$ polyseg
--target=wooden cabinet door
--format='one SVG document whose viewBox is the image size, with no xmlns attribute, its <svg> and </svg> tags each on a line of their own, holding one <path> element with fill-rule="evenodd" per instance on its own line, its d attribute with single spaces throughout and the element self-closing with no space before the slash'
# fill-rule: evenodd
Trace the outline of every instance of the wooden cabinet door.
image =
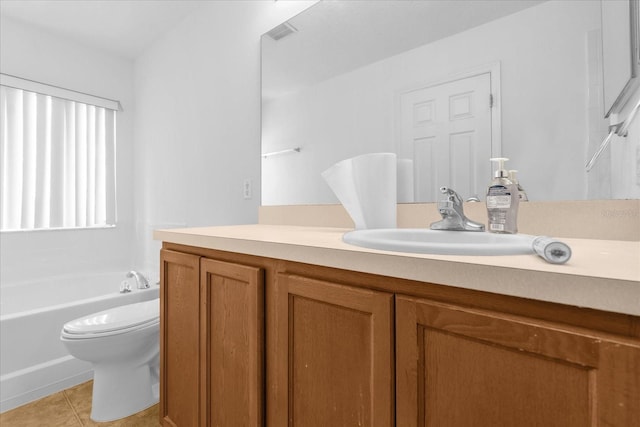
<svg viewBox="0 0 640 427">
<path fill-rule="evenodd" d="M 396 296 L 396 319 L 397 425 L 402 427 L 427 426 L 497 426 L 542 427 L 627 426 L 636 425 L 640 419 L 640 348 L 637 343 L 596 336 L 580 330 L 487 311 L 476 310 L 406 297 Z"/>
<path fill-rule="evenodd" d="M 199 333 L 199 303 L 200 257 L 167 250 L 161 250 L 160 335 L 160 356 L 161 366 L 160 389 L 160 421 L 163 426 L 192 427 L 199 425 L 199 352 L 200 348 Z"/>
<path fill-rule="evenodd" d="M 264 425 L 264 274 L 262 269 L 202 258 L 201 263 L 201 340 L 202 344 L 201 363 L 201 418 L 205 426 L 259 427 Z"/>
<path fill-rule="evenodd" d="M 294 275 L 280 274 L 276 277 L 275 292 L 267 295 L 270 310 L 268 344 L 268 359 L 267 422 L 270 427 L 338 427 L 357 426 L 388 427 L 394 425 L 393 332 L 393 295 L 320 281 Z"/>
</svg>

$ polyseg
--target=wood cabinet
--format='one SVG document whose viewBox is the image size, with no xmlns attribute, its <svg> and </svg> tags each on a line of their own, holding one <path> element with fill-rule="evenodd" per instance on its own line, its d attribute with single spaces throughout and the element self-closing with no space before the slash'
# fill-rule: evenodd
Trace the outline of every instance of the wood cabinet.
<svg viewBox="0 0 640 427">
<path fill-rule="evenodd" d="M 490 311 L 467 308 L 403 296 L 396 299 L 397 421 L 398 426 L 543 426 L 547 427 L 630 426 L 637 422 L 640 411 L 640 347 L 624 340 L 609 338 L 578 329 Z"/>
<path fill-rule="evenodd" d="M 274 296 L 275 332 L 271 355 L 275 358 L 274 370 L 269 378 L 271 395 L 268 403 L 269 425 L 299 427 L 352 426 L 390 427 L 394 425 L 393 326 L 393 294 L 346 286 L 293 275 L 279 274 L 276 279 Z"/>
<path fill-rule="evenodd" d="M 200 391 L 199 362 L 200 349 L 199 326 L 200 321 L 199 310 L 199 296 L 200 258 L 196 256 L 172 251 L 162 251 L 161 257 L 160 328 L 160 355 L 161 361 L 160 378 L 160 418 L 163 426 L 199 426 L 199 395 Z"/>
<path fill-rule="evenodd" d="M 631 316 L 426 283 L 208 249 L 165 243 L 162 253 L 161 332 L 161 420 L 164 426 L 262 426 L 272 427 L 359 426 L 421 427 L 430 426 L 631 426 L 640 418 L 640 317 Z"/>
<path fill-rule="evenodd" d="M 163 250 L 161 254 L 162 267 L 161 276 L 161 386 L 160 415 L 162 426 L 238 426 L 255 427 L 264 425 L 264 280 L 261 268 L 203 258 L 195 255 Z"/>
<path fill-rule="evenodd" d="M 201 262 L 201 309 L 200 337 L 201 345 L 200 371 L 201 385 L 201 419 L 204 426 L 236 426 L 257 427 L 263 425 L 264 403 L 264 307 L 263 271 L 259 268 L 224 262 L 203 258 Z"/>
</svg>

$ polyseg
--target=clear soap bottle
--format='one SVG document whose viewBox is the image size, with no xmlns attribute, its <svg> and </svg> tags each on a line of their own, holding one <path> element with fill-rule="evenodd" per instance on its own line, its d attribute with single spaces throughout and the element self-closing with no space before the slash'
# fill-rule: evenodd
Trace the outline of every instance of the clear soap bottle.
<svg viewBox="0 0 640 427">
<path fill-rule="evenodd" d="M 524 202 L 529 200 L 526 192 L 519 182 L 516 175 L 518 171 L 516 170 L 509 170 L 509 177 L 510 181 L 517 186 L 519 196 L 519 200 L 520 202 Z"/>
<path fill-rule="evenodd" d="M 517 234 L 517 217 L 520 198 L 517 186 L 509 178 L 509 173 L 504 167 L 504 162 L 509 160 L 506 158 L 491 158 L 491 162 L 497 162 L 498 166 L 493 178 L 488 188 L 486 200 L 488 219 L 488 231 L 495 233 Z"/>
</svg>

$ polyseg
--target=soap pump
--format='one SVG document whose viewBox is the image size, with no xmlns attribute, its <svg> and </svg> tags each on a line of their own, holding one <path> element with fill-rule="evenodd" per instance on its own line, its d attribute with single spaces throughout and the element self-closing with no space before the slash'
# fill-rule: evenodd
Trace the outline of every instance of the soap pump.
<svg viewBox="0 0 640 427">
<path fill-rule="evenodd" d="M 524 202 L 529 200 L 526 192 L 519 182 L 516 175 L 518 171 L 519 170 L 509 170 L 509 179 L 511 182 L 517 186 L 519 196 L 519 200 L 520 202 Z"/>
<path fill-rule="evenodd" d="M 517 216 L 519 204 L 519 194 L 517 186 L 509 178 L 509 172 L 504 168 L 504 163 L 510 159 L 506 158 L 491 158 L 491 162 L 497 162 L 498 166 L 493 178 L 488 188 L 486 201 L 488 218 L 488 231 L 496 233 L 517 234 Z"/>
</svg>

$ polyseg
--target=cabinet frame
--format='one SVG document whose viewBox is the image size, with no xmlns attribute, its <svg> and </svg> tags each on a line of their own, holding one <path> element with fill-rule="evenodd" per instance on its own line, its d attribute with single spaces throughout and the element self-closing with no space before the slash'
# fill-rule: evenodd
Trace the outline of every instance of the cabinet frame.
<svg viewBox="0 0 640 427">
<path fill-rule="evenodd" d="M 200 256 L 162 249 L 161 253 L 160 288 L 160 397 L 159 414 L 161 426 L 178 427 L 185 424 L 201 424 L 198 394 L 200 387 L 200 376 L 197 370 L 183 372 L 181 365 L 199 365 L 200 338 L 199 333 L 199 287 L 184 285 L 185 281 L 189 283 L 199 282 Z M 181 321 L 169 329 L 168 321 L 174 322 L 175 309 L 180 312 Z M 185 318 L 183 309 L 185 305 L 195 305 L 192 315 Z M 176 364 L 180 366 L 176 372 L 170 372 L 169 368 Z M 169 393 L 169 383 L 173 388 Z"/>
<path fill-rule="evenodd" d="M 362 291 L 378 291 L 396 295 L 396 299 L 427 300 L 434 306 L 454 307 L 469 319 L 475 319 L 488 313 L 502 320 L 519 322 L 526 334 L 539 327 L 560 332 L 571 339 L 566 341 L 581 347 L 579 362 L 600 369 L 597 387 L 605 400 L 597 400 L 594 409 L 603 425 L 630 425 L 626 420 L 640 414 L 640 379 L 638 350 L 640 346 L 640 317 L 558 304 L 422 282 L 263 257 L 165 242 L 162 249 L 196 256 L 263 269 L 264 279 L 264 364 L 266 368 L 263 379 L 265 424 L 271 427 L 288 426 L 288 403 L 283 404 L 278 396 L 286 395 L 288 376 L 283 376 L 279 358 L 283 347 L 275 345 L 279 340 L 286 340 L 289 332 L 283 328 L 281 323 L 287 316 L 277 302 L 287 298 L 278 281 L 282 284 L 282 277 L 300 277 L 306 282 L 343 286 Z M 396 389 L 392 397 L 391 411 L 397 408 L 392 420 L 397 426 L 414 425 L 402 423 L 403 387 L 399 378 L 404 371 L 392 364 L 392 388 Z M 407 312 L 401 303 L 394 307 L 396 318 L 390 320 L 396 323 L 396 345 L 393 344 L 393 330 L 390 341 L 392 358 L 397 363 L 404 353 L 396 350 L 404 339 L 399 325 L 406 321 Z M 618 397 L 628 404 L 623 410 L 615 406 Z M 328 288 L 318 291 L 325 294 Z"/>
<path fill-rule="evenodd" d="M 212 259 L 198 255 L 165 249 L 161 250 L 160 345 L 161 369 L 160 424 L 167 427 L 226 425 L 232 417 L 233 424 L 254 427 L 264 426 L 264 391 L 265 375 L 264 352 L 264 270 L 258 267 Z M 236 350 L 239 356 L 246 365 L 234 359 Z M 177 324 L 169 328 L 168 321 Z M 212 362 L 216 356 L 221 360 Z"/>
</svg>

